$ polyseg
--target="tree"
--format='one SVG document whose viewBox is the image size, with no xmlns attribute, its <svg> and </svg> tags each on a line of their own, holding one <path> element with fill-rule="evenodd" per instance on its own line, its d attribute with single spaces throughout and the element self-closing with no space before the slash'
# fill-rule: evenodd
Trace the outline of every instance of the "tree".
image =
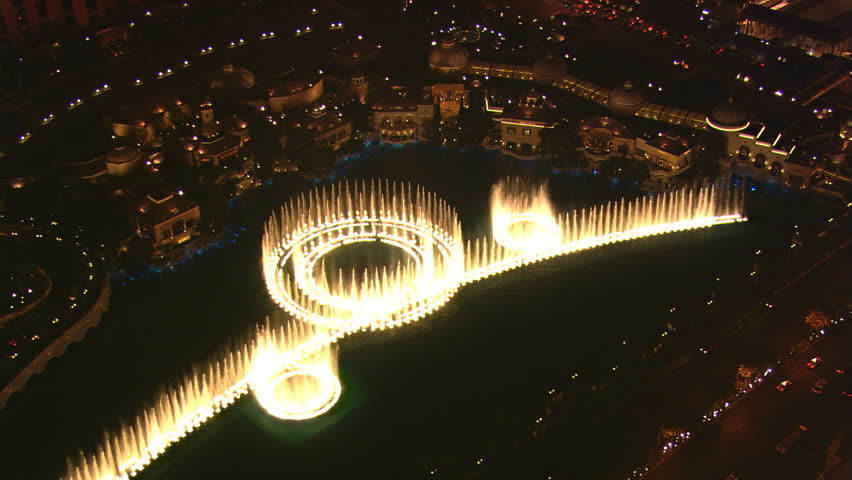
<svg viewBox="0 0 852 480">
<path fill-rule="evenodd" d="M 825 313 L 818 309 L 812 309 L 808 314 L 805 319 L 805 323 L 812 332 L 816 332 L 828 328 L 830 324 L 830 320 L 825 314 Z"/>
<path fill-rule="evenodd" d="M 622 179 L 626 181 L 632 181 L 640 184 L 649 178 L 650 174 L 647 163 L 637 161 L 625 156 L 617 156 L 608 159 L 602 162 L 600 170 L 602 175 L 609 177 Z"/>
<path fill-rule="evenodd" d="M 343 116 L 348 119 L 351 123 L 353 135 L 368 133 L 374 129 L 371 120 L 371 106 L 356 101 L 352 101 L 345 104 L 342 109 Z"/>
<path fill-rule="evenodd" d="M 678 426 L 661 426 L 658 431 L 658 445 L 661 447 L 671 442 L 675 442 L 677 439 L 682 437 L 686 432 L 684 429 Z"/>
<path fill-rule="evenodd" d="M 543 154 L 547 157 L 556 160 L 560 155 L 567 154 L 571 157 L 576 154 L 579 146 L 579 141 L 576 134 L 576 126 L 572 123 L 562 122 L 551 128 L 542 130 L 541 135 L 542 139 L 540 149 Z"/>
<path fill-rule="evenodd" d="M 753 384 L 758 375 L 758 369 L 752 365 L 740 364 L 737 370 L 737 378 L 735 381 L 735 387 L 738 392 L 742 392 L 748 390 Z"/>
<path fill-rule="evenodd" d="M 491 116 L 488 112 L 480 111 L 468 108 L 462 108 L 459 113 L 458 118 L 458 123 L 460 130 L 460 142 L 462 145 L 469 146 L 479 145 L 491 130 L 494 123 Z"/>
</svg>

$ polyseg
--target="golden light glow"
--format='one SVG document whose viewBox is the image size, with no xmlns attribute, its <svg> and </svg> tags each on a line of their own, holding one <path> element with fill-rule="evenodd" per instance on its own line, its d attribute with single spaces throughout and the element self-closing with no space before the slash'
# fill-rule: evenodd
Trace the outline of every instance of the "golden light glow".
<svg viewBox="0 0 852 480">
<path fill-rule="evenodd" d="M 131 423 L 107 435 L 95 452 L 69 460 L 65 480 L 112 480 L 132 478 L 168 448 L 251 390 L 259 403 L 270 415 L 289 420 L 304 420 L 327 412 L 338 401 L 342 388 L 337 376 L 336 342 L 352 332 L 392 328 L 420 320 L 446 303 L 462 285 L 549 258 L 626 240 L 747 220 L 742 214 L 742 193 L 719 185 L 694 188 L 558 214 L 553 209 L 545 186 L 504 179 L 494 187 L 491 198 L 492 236 L 464 241 L 455 210 L 434 194 L 419 187 L 385 181 L 351 182 L 321 188 L 290 200 L 267 223 L 262 245 L 262 259 L 267 288 L 274 301 L 292 317 L 280 327 L 267 323 L 257 329 L 250 342 L 221 356 L 163 393 Z M 405 260 L 389 266 L 372 266 L 365 271 L 329 271 L 331 252 L 355 244 L 368 242 L 399 251 Z"/>
<path fill-rule="evenodd" d="M 561 232 L 555 218 L 554 210 L 545 184 L 532 184 L 515 179 L 502 179 L 493 187 L 490 200 L 491 210 L 492 233 L 495 241 L 502 246 L 511 250 L 521 252 L 544 250 L 562 244 Z"/>
</svg>

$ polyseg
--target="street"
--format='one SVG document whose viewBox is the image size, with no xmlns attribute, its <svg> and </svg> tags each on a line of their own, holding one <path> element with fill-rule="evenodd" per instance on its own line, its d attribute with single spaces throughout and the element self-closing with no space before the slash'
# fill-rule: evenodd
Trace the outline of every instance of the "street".
<svg viewBox="0 0 852 480">
<path fill-rule="evenodd" d="M 730 408 L 714 423 L 707 426 L 692 440 L 677 450 L 644 478 L 650 480 L 692 479 L 697 480 L 721 480 L 728 474 L 737 475 L 740 480 L 771 478 L 797 480 L 817 477 L 825 462 L 826 447 L 840 428 L 849 425 L 850 400 L 841 393 L 849 388 L 849 372 L 840 375 L 834 371 L 835 367 L 845 366 L 850 360 L 849 346 L 852 342 L 852 333 L 848 325 L 785 363 L 761 385 Z M 811 431 L 786 454 L 779 453 L 775 446 L 799 425 L 807 426 Z M 812 392 L 810 388 L 819 378 L 830 381 L 822 395 Z M 822 357 L 824 362 L 813 370 L 805 366 L 806 360 L 816 356 Z M 784 392 L 776 390 L 776 385 L 786 379 L 792 381 L 792 385 Z"/>
</svg>

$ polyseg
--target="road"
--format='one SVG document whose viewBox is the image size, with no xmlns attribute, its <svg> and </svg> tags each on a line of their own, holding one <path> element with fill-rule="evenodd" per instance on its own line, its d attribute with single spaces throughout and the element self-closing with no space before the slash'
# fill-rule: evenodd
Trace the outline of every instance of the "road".
<svg viewBox="0 0 852 480">
<path fill-rule="evenodd" d="M 835 255 L 775 297 L 775 309 L 759 308 L 763 292 L 745 296 L 754 302 L 736 303 L 718 321 L 716 334 L 700 336 L 715 347 L 710 354 L 701 354 L 696 344 L 679 346 L 680 352 L 664 366 L 641 368 L 619 382 L 613 382 L 606 394 L 597 393 L 569 392 L 571 409 L 557 411 L 544 420 L 547 433 L 499 455 L 503 458 L 481 469 L 481 476 L 495 478 L 580 478 L 623 478 L 630 470 L 648 461 L 647 451 L 656 449 L 657 433 L 661 426 L 676 426 L 697 432 L 698 420 L 731 390 L 739 364 L 771 365 L 775 359 L 782 359 L 808 334 L 803 319 L 809 310 L 816 307 L 831 311 L 848 302 L 850 281 L 848 266 L 852 260 L 852 251 L 847 249 Z M 804 421 L 819 423 L 818 419 L 790 416 L 786 415 L 769 433 L 769 452 L 774 452 L 774 446 L 793 427 Z M 795 377 L 796 389 L 786 392 L 793 399 L 810 392 L 809 388 L 817 379 Z M 816 263 L 833 248 L 825 245 L 811 252 L 809 263 Z M 785 285 L 784 276 L 777 272 L 771 284 Z M 816 458 L 809 468 L 818 472 L 824 459 Z M 601 445 L 606 445 L 607 462 L 600 462 Z M 826 353 L 826 363 L 839 361 L 835 353 Z M 705 468 L 704 472 L 712 479 L 719 472 Z M 706 478 L 683 476 L 679 474 L 662 478 Z M 825 345 L 831 346 L 838 342 L 830 336 Z M 797 261 L 799 268 L 786 273 L 793 275 L 803 266 Z M 770 376 L 771 382 L 780 381 L 780 376 Z M 744 476 L 740 479 L 774 477 Z M 767 389 L 776 394 L 773 384 Z"/>
<path fill-rule="evenodd" d="M 695 438 L 680 448 L 643 478 L 647 480 L 668 480 L 689 478 L 695 480 L 720 480 L 729 474 L 735 474 L 741 480 L 770 478 L 780 480 L 814 479 L 822 471 L 825 460 L 825 448 L 839 428 L 849 423 L 849 400 L 842 395 L 842 390 L 849 388 L 849 373 L 839 374 L 834 371 L 835 366 L 846 365 L 852 356 L 849 346 L 852 342 L 852 330 L 847 326 L 817 344 L 784 363 L 775 374 L 728 410 L 714 424 L 710 425 Z M 776 452 L 776 444 L 801 424 L 812 430 L 806 437 L 786 454 Z M 822 395 L 814 393 L 809 388 L 819 379 L 829 379 L 829 385 Z M 823 364 L 812 370 L 805 366 L 807 359 L 817 355 L 824 359 Z M 790 379 L 794 384 L 782 393 L 774 388 L 783 379 Z"/>
</svg>

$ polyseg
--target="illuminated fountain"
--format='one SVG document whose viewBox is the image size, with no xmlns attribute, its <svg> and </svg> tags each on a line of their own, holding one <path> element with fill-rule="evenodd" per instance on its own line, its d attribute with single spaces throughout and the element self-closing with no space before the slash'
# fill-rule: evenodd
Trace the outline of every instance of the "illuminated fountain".
<svg viewBox="0 0 852 480">
<path fill-rule="evenodd" d="M 556 218 L 547 187 L 544 183 L 535 183 L 514 178 L 502 179 L 493 187 L 490 202 L 491 211 L 492 233 L 495 241 L 504 247 L 517 252 L 534 251 L 556 246 L 562 242 L 561 232 L 556 222 Z"/>
<path fill-rule="evenodd" d="M 386 181 L 343 183 L 317 189 L 289 201 L 267 223 L 262 245 L 264 274 L 269 295 L 291 318 L 269 322 L 256 330 L 249 341 L 223 355 L 166 390 L 131 423 L 105 435 L 95 453 L 83 454 L 68 462 L 66 480 L 106 480 L 131 478 L 172 445 L 251 390 L 267 413 L 286 420 L 303 420 L 326 413 L 337 401 L 342 390 L 337 374 L 336 341 L 355 331 L 384 330 L 420 320 L 446 303 L 462 285 L 545 259 L 621 241 L 745 220 L 741 193 L 716 184 L 556 214 L 545 185 L 504 179 L 494 187 L 491 198 L 492 236 L 465 241 L 454 209 L 435 195 L 419 187 Z M 397 259 L 389 264 L 346 269 L 335 261 L 335 254 L 358 245 L 393 250 Z"/>
</svg>

